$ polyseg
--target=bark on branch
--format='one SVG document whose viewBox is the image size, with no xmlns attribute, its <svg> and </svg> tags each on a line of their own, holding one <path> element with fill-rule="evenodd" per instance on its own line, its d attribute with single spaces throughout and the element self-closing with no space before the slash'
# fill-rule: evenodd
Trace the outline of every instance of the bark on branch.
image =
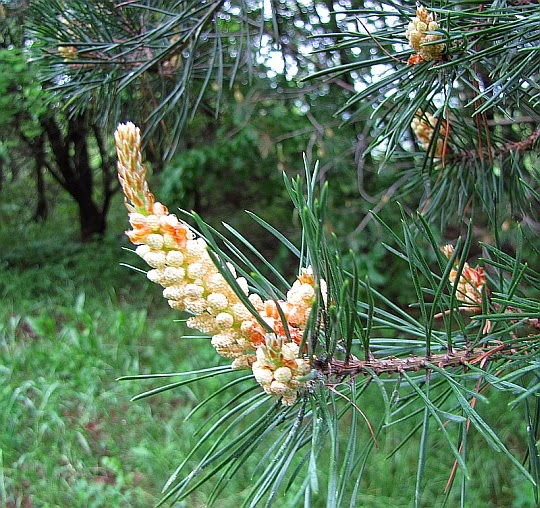
<svg viewBox="0 0 540 508">
<path fill-rule="evenodd" d="M 540 336 L 535 335 L 524 340 L 514 342 L 496 343 L 487 347 L 472 349 L 454 350 L 450 352 L 435 354 L 428 356 L 410 356 L 406 358 L 388 357 L 382 359 L 372 358 L 368 360 L 351 359 L 347 362 L 333 358 L 328 363 L 320 362 L 315 366 L 330 378 L 337 378 L 354 377 L 359 375 L 390 374 L 405 372 L 416 372 L 422 370 L 429 370 L 433 365 L 443 369 L 478 364 L 482 369 L 490 361 L 519 354 L 525 354 L 530 347 L 540 347 Z"/>
</svg>

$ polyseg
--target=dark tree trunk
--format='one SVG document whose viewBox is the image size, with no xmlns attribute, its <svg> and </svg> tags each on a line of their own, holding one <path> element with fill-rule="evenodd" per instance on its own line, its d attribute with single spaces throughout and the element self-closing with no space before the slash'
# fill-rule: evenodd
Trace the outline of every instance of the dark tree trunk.
<svg viewBox="0 0 540 508">
<path fill-rule="evenodd" d="M 77 183 L 77 192 L 75 198 L 79 206 L 79 217 L 82 241 L 89 241 L 96 236 L 101 236 L 105 233 L 106 225 L 105 218 L 102 210 L 98 207 L 93 198 L 94 183 L 93 176 L 88 150 L 88 143 L 89 131 L 86 119 L 81 115 L 70 119 L 68 123 L 68 129 L 67 140 L 68 146 L 73 146 L 73 165 L 78 176 Z"/>
<path fill-rule="evenodd" d="M 79 208 L 79 221 L 82 241 L 88 241 L 97 236 L 103 236 L 106 230 L 105 207 L 101 208 L 93 198 L 94 182 L 88 149 L 89 128 L 86 118 L 81 114 L 68 120 L 67 133 L 64 135 L 53 117 L 42 118 L 42 124 L 48 137 L 55 163 L 54 168 L 49 166 L 50 171 L 63 188 L 68 192 L 77 203 Z M 108 193 L 111 189 L 103 189 L 107 201 L 110 197 Z M 101 168 L 106 172 L 106 168 Z"/>
<path fill-rule="evenodd" d="M 35 160 L 37 201 L 34 216 L 34 221 L 39 221 L 47 219 L 48 215 L 48 203 L 46 197 L 46 190 L 44 174 L 44 169 L 46 164 L 44 148 L 44 134 L 41 134 L 34 142 Z"/>
<path fill-rule="evenodd" d="M 46 191 L 43 166 L 36 166 L 36 182 L 37 200 L 36 207 L 34 215 L 34 220 L 39 221 L 46 220 L 48 216 L 49 209 L 48 204 L 46 197 Z"/>
<path fill-rule="evenodd" d="M 5 161 L 3 157 L 1 155 L 0 158 L 0 192 L 1 192 L 3 187 L 4 181 L 4 169 Z"/>
<path fill-rule="evenodd" d="M 102 237 L 106 230 L 106 223 L 105 216 L 92 200 L 87 202 L 78 202 L 79 208 L 79 221 L 82 241 L 86 242 L 90 241 L 96 237 Z"/>
</svg>

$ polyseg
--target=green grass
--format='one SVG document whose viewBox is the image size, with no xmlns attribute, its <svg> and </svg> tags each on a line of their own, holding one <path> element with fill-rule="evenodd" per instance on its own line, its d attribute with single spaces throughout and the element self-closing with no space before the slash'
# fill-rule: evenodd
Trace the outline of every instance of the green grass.
<svg viewBox="0 0 540 508">
<path fill-rule="evenodd" d="M 52 228 L 31 226 L 18 236 L 18 241 L 3 251 L 1 259 L 0 297 L 2 302 L 0 314 L 0 498 L 4 506 L 88 506 L 152 506 L 160 497 L 161 486 L 175 465 L 190 448 L 190 436 L 199 422 L 183 424 L 183 420 L 197 399 L 202 398 L 204 387 L 199 386 L 138 402 L 129 401 L 142 387 L 135 383 L 119 383 L 115 378 L 127 374 L 188 370 L 215 360 L 213 349 L 206 341 L 182 341 L 183 326 L 175 322 L 157 287 L 147 283 L 145 277 L 119 264 L 120 259 L 126 262 L 136 261 L 131 253 L 120 250 L 128 243 L 112 238 L 101 244 L 80 245 L 73 241 L 76 231 L 65 230 L 58 236 Z M 6 229 L 2 233 L 2 245 L 9 245 L 10 233 Z M 204 506 L 196 495 L 189 505 Z"/>
<path fill-rule="evenodd" d="M 55 222 L 48 225 L 4 224 L 0 230 L 0 242 L 4 247 L 0 256 L 0 464 L 0 507 L 150 507 L 158 501 L 163 483 L 197 440 L 196 434 L 225 403 L 219 397 L 191 419 L 184 421 L 191 409 L 224 382 L 213 378 L 132 403 L 129 398 L 157 383 L 115 381 L 121 375 L 185 371 L 227 363 L 216 355 L 207 340 L 181 339 L 183 326 L 161 297 L 160 289 L 147 282 L 144 276 L 118 264 L 122 262 L 138 264 L 136 257 L 122 249 L 128 242 L 116 235 L 99 244 L 80 245 L 73 240 L 77 233 L 70 224 L 59 228 Z M 367 467 L 359 498 L 362 507 L 412 507 L 419 443 L 414 439 L 390 459 L 385 459 L 406 434 L 406 426 L 392 426 L 382 438 Z M 470 507 L 533 507 L 531 489 L 500 454 L 495 453 L 471 431 L 469 454 L 471 458 Z M 450 452 L 438 441 L 435 427 L 425 471 L 423 507 L 439 506 L 444 496 L 444 487 L 453 462 Z M 507 410 L 507 401 L 499 397 L 481 412 L 502 434 L 510 448 L 523 457 L 523 421 Z M 219 507 L 236 507 L 243 492 L 253 480 L 252 471 L 266 450 L 262 448 L 228 484 Z M 375 386 L 364 395 L 362 407 L 373 422 L 378 420 L 381 403 Z M 212 486 L 212 481 L 178 506 L 203 507 Z M 370 438 L 365 425 L 360 433 L 362 441 Z M 458 506 L 458 498 L 453 496 L 448 506 Z M 280 498 L 275 506 L 286 506 L 286 498 Z M 314 502 L 314 506 L 326 506 L 322 498 Z"/>
</svg>

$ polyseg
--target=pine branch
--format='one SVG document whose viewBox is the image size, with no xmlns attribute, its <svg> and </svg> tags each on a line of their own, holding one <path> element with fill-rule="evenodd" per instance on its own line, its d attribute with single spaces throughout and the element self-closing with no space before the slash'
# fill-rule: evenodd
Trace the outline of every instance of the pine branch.
<svg viewBox="0 0 540 508">
<path fill-rule="evenodd" d="M 333 358 L 329 363 L 320 362 L 316 365 L 322 373 L 332 378 L 340 380 L 346 377 L 354 378 L 359 375 L 388 374 L 408 372 L 416 372 L 420 370 L 428 371 L 435 365 L 442 369 L 479 364 L 482 370 L 488 362 L 515 355 L 521 354 L 531 346 L 536 347 L 540 346 L 540 336 L 535 336 L 518 342 L 509 342 L 497 343 L 492 346 L 485 348 L 454 350 L 444 353 L 425 356 L 415 355 L 405 358 L 390 357 L 383 359 L 370 358 L 364 361 L 353 358 L 354 360 L 347 362 Z M 538 328 L 538 318 L 532 325 Z"/>
<path fill-rule="evenodd" d="M 540 128 L 538 128 L 528 137 L 521 141 L 507 143 L 498 148 L 494 147 L 493 146 L 491 155 L 492 157 L 501 156 L 505 156 L 513 152 L 524 153 L 533 150 L 536 142 L 540 137 Z M 475 149 L 464 150 L 454 153 L 453 160 L 458 163 L 463 162 L 468 162 L 479 159 L 484 159 L 484 154 L 487 158 L 488 154 L 487 148 L 479 152 L 478 148 L 473 148 Z"/>
</svg>

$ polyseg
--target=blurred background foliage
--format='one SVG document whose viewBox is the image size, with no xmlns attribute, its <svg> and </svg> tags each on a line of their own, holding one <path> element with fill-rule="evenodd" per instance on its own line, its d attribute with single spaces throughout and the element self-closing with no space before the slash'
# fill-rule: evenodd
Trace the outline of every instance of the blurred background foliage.
<svg viewBox="0 0 540 508">
<path fill-rule="evenodd" d="M 481 11 L 479 17 L 453 15 L 453 2 L 434 2 L 451 55 L 437 67 L 403 65 L 411 53 L 403 34 L 414 12 L 414 2 L 292 1 L 213 1 L 5 0 L 0 3 L 0 293 L 3 303 L 0 318 L 0 368 L 4 434 L 0 443 L 0 497 L 4 505 L 147 506 L 158 500 L 161 482 L 191 448 L 184 438 L 201 424 L 182 420 L 203 396 L 203 386 L 127 406 L 134 387 L 114 382 L 114 378 L 128 372 L 182 371 L 206 365 L 214 350 L 207 344 L 177 341 L 182 332 L 161 303 L 160 291 L 118 264 L 118 247 L 128 245 L 119 233 L 127 227 L 116 181 L 112 133 L 117 121 L 132 120 L 143 128 L 152 189 L 166 205 L 196 211 L 219 230 L 222 219 L 237 229 L 290 279 L 297 269 L 288 252 L 243 212 L 248 208 L 298 244 L 301 223 L 283 186 L 283 176 L 303 173 L 303 152 L 309 168 L 319 161 L 319 183 L 330 182 L 325 232 L 338 236 L 343 253 L 354 251 L 359 275 L 403 309 L 416 298 L 406 264 L 383 247 L 394 240 L 368 212 L 373 209 L 394 231 L 402 227 L 396 201 L 409 213 L 420 209 L 435 225 L 439 245 L 465 234 L 469 218 L 474 217 L 471 258 L 480 257 L 479 240 L 516 255 L 516 229 L 524 232 L 521 258 L 538 267 L 538 126 L 539 14 L 535 2 L 469 2 L 467 7 Z M 415 493 L 406 473 L 417 466 L 416 451 L 403 447 L 389 459 L 370 462 L 361 499 L 366 506 L 408 506 Z M 533 506 L 524 481 L 508 464 L 476 447 L 477 470 L 490 472 L 470 481 L 471 506 Z M 449 122 L 452 135 L 446 141 L 445 178 L 414 136 L 409 124 L 420 107 L 436 115 L 438 131 Z M 425 506 L 440 505 L 449 470 L 447 451 L 434 449 L 427 464 L 433 469 L 425 488 Z M 522 430 L 508 411 L 503 394 L 485 411 L 497 422 L 515 455 L 524 455 Z M 387 457 L 402 439 L 396 429 L 383 437 L 376 457 Z M 205 506 L 206 492 L 196 493 L 186 506 Z M 379 395 L 369 388 L 364 404 L 377 407 Z M 251 480 L 236 477 L 233 492 L 241 492 Z M 237 506 L 236 501 L 225 499 L 223 506 Z M 125 262 L 137 263 L 126 253 Z"/>
<path fill-rule="evenodd" d="M 104 235 L 111 196 L 118 189 L 111 174 L 114 164 L 110 133 L 117 121 L 130 119 L 148 128 L 146 155 L 164 202 L 200 212 L 211 221 L 226 218 L 287 272 L 285 252 L 269 252 L 278 246 L 242 212 L 246 208 L 271 221 L 277 229 L 298 238 L 299 225 L 282 185 L 281 173 L 297 174 L 303 165 L 302 152 L 311 166 L 319 160 L 321 181 L 332 180 L 328 229 L 346 240 L 343 247 L 371 253 L 361 261 L 376 285 L 386 280 L 378 265 L 387 267 L 384 249 L 371 249 L 374 237 L 382 240 L 383 233 L 369 217 L 370 208 L 380 212 L 398 190 L 408 176 L 401 173 L 408 164 L 401 162 L 378 176 L 379 155 L 363 155 L 370 139 L 369 106 L 363 119 L 346 124 L 347 114 L 335 116 L 336 108 L 354 93 L 354 76 L 332 78 L 316 84 L 301 82 L 303 77 L 351 58 L 349 51 L 316 52 L 333 41 L 309 38 L 339 26 L 336 15 L 329 15 L 329 3 L 290 2 L 272 6 L 252 1 L 244 5 L 252 18 L 265 20 L 262 27 L 241 17 L 236 5 L 218 1 L 222 8 L 212 25 L 215 35 L 200 36 L 204 49 L 196 47 L 197 61 L 186 76 L 180 68 L 164 74 L 149 65 L 148 72 L 132 74 L 133 65 L 114 58 L 104 65 L 103 58 L 115 51 L 135 53 L 158 37 L 160 66 L 170 63 L 171 55 L 190 60 L 192 53 L 178 56 L 169 40 L 191 31 L 188 12 L 199 13 L 191 17 L 202 22 L 206 11 L 216 5 L 182 1 L 177 13 L 171 2 L 116 8 L 109 2 L 58 2 L 46 3 L 6 2 L 4 9 L 4 66 L 11 65 L 16 57 L 20 75 L 5 67 L 5 101 L 23 110 L 15 116 L 5 109 L 7 128 L 2 134 L 6 157 L 2 180 L 17 185 L 20 167 L 24 174 L 21 187 L 29 188 L 33 199 L 20 201 L 28 214 L 29 203 L 35 218 L 46 217 L 61 192 L 67 191 L 77 203 L 81 239 Z M 174 107 L 157 120 L 153 113 L 166 97 Z M 180 81 L 197 91 L 179 90 L 173 101 L 170 95 Z M 93 43 L 103 46 L 98 60 L 90 49 Z M 137 41 L 120 51 L 115 41 Z M 54 150 L 51 138 L 57 139 L 66 151 Z M 66 53 L 65 48 L 77 47 L 76 57 Z M 26 125 L 32 125 L 32 136 L 25 136 Z M 411 203 L 418 200 L 422 190 L 415 191 Z M 217 35 L 224 47 L 215 47 Z M 27 103 L 35 95 L 38 105 Z M 226 61 L 216 60 L 219 50 Z"/>
</svg>

